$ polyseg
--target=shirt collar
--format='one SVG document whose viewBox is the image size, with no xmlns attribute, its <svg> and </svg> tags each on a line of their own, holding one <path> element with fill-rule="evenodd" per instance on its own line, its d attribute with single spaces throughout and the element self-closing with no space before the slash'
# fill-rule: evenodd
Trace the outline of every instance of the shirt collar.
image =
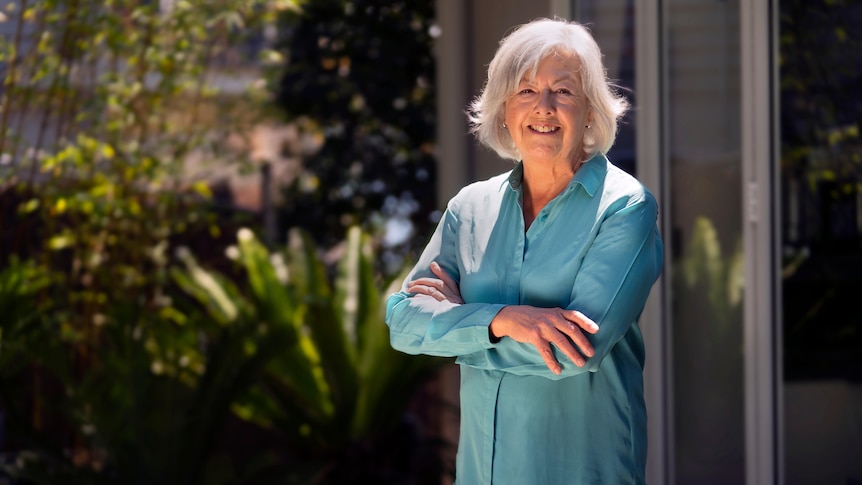
<svg viewBox="0 0 862 485">
<path fill-rule="evenodd" d="M 573 188 L 575 184 L 580 184 L 589 195 L 590 197 L 594 197 L 602 183 L 607 170 L 608 160 L 603 153 L 597 153 L 588 160 L 582 164 L 575 174 L 567 189 Z"/>
<path fill-rule="evenodd" d="M 510 188 L 517 191 L 519 190 L 522 184 L 523 178 L 523 161 L 519 161 L 513 169 L 510 174 L 508 181 Z"/>
<path fill-rule="evenodd" d="M 582 164 L 569 183 L 566 190 L 572 189 L 576 184 L 580 184 L 591 198 L 595 195 L 606 173 L 608 161 L 605 155 L 597 152 L 594 156 Z M 511 189 L 518 191 L 521 187 L 523 180 L 523 162 L 519 161 L 511 172 L 508 178 L 508 183 Z"/>
</svg>

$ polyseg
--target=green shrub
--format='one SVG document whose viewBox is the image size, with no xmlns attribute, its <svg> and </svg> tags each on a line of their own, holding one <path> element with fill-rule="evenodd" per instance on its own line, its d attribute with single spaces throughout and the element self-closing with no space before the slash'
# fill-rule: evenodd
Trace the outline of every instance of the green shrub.
<svg viewBox="0 0 862 485">
<path fill-rule="evenodd" d="M 349 230 L 333 284 L 327 276 L 326 267 L 306 232 L 293 230 L 286 251 L 268 252 L 249 230 L 241 230 L 234 256 L 245 276 L 240 286 L 199 266 L 188 254 L 184 256 L 189 269 L 173 274 L 185 290 L 203 307 L 212 320 L 236 329 L 230 338 L 235 351 L 257 358 L 264 367 L 232 407 L 236 415 L 276 434 L 289 459 L 272 455 L 270 464 L 259 473 L 293 479 L 300 483 L 363 483 L 389 476 L 416 477 L 416 470 L 407 462 L 393 465 L 384 454 L 413 446 L 414 462 L 422 462 L 431 481 L 439 480 L 445 470 L 437 461 L 441 450 L 433 436 L 419 443 L 403 440 L 412 436 L 397 433 L 409 404 L 418 389 L 450 359 L 408 356 L 392 350 L 383 318 L 383 295 L 394 290 L 400 278 L 385 286 L 374 279 L 374 257 L 369 236 L 354 227 Z M 232 372 L 243 372 L 243 366 L 236 364 Z"/>
</svg>

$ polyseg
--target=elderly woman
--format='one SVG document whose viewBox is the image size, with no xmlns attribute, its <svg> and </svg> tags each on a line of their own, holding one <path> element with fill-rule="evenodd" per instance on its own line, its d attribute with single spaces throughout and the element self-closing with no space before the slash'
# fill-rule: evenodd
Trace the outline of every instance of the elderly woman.
<svg viewBox="0 0 862 485">
<path fill-rule="evenodd" d="M 646 416 L 643 388 L 644 345 L 637 322 L 651 288 L 662 270 L 663 250 L 657 227 L 657 202 L 641 183 L 609 162 L 605 155 L 615 139 L 617 122 L 628 106 L 607 81 L 599 48 L 586 28 L 571 21 L 542 19 L 521 26 L 503 39 L 490 65 L 485 88 L 471 106 L 470 120 L 478 139 L 503 157 L 518 161 L 512 171 L 465 187 L 451 200 L 432 237 L 400 292 L 388 297 L 386 319 L 393 347 L 407 353 L 456 357 L 461 370 L 461 428 L 456 465 L 457 484 L 644 484 L 646 447 Z"/>
</svg>

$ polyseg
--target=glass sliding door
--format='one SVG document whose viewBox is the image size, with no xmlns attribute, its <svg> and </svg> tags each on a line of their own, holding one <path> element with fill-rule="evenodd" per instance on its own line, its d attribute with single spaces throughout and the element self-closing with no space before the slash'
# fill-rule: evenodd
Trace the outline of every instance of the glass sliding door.
<svg viewBox="0 0 862 485">
<path fill-rule="evenodd" d="M 862 2 L 830 0 L 780 0 L 778 10 L 778 37 L 781 228 L 779 236 L 783 357 L 783 475 L 785 485 L 839 485 L 862 484 L 862 314 L 859 303 L 862 292 L 862 139 L 859 132 L 862 121 Z"/>
<path fill-rule="evenodd" d="M 634 175 L 650 189 L 659 201 L 660 218 L 659 223 L 663 234 L 668 232 L 664 228 L 669 218 L 670 206 L 662 180 L 666 164 L 661 152 L 661 137 L 660 54 L 660 11 L 641 1 L 629 0 L 572 0 L 570 14 L 589 28 L 602 49 L 609 78 L 618 85 L 632 107 L 621 123 L 616 141 L 608 156 L 618 166 Z M 646 470 L 648 483 L 668 484 L 669 463 L 672 458 L 669 445 L 668 362 L 671 358 L 668 339 L 668 319 L 664 312 L 667 277 L 662 277 L 652 290 L 640 320 L 645 345 L 646 359 L 644 371 L 645 397 L 648 416 L 648 453 Z"/>
<path fill-rule="evenodd" d="M 671 277 L 673 464 L 674 484 L 745 484 L 743 321 L 742 195 L 739 0 L 667 0 L 666 5 L 666 115 L 672 233 L 666 237 L 671 249 Z"/>
<path fill-rule="evenodd" d="M 609 78 L 620 88 L 620 92 L 627 98 L 631 106 L 636 106 L 634 65 L 635 61 L 634 26 L 634 0 L 578 0 L 575 10 L 575 18 L 588 27 L 602 50 Z M 615 143 L 608 154 L 610 161 L 627 172 L 636 176 L 635 116 L 631 110 L 621 122 Z"/>
</svg>

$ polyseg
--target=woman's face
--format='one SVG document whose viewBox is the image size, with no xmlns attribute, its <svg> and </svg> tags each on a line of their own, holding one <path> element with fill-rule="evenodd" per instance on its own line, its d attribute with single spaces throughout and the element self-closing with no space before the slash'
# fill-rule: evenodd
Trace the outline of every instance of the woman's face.
<svg viewBox="0 0 862 485">
<path fill-rule="evenodd" d="M 576 167 L 583 157 L 583 138 L 585 127 L 589 122 L 590 112 L 587 99 L 581 88 L 580 63 L 578 57 L 552 54 L 540 61 L 534 80 L 526 77 L 521 80 L 515 92 L 508 97 L 505 104 L 505 122 L 511 135 L 525 162 L 542 161 L 567 162 Z"/>
</svg>

